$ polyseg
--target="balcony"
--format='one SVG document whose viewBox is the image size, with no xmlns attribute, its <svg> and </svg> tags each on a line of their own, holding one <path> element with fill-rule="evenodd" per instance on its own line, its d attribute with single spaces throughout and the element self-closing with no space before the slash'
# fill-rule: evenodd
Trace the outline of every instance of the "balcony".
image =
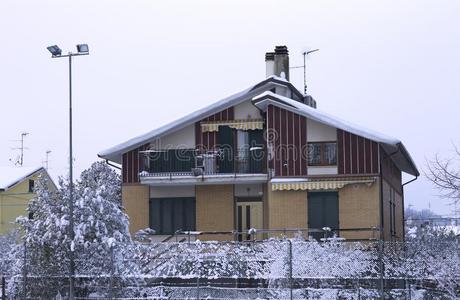
<svg viewBox="0 0 460 300">
<path fill-rule="evenodd" d="M 148 184 L 153 186 L 158 185 L 181 184 L 185 185 L 192 184 L 221 184 L 244 183 L 255 183 L 266 182 L 268 178 L 266 171 L 266 161 L 262 147 L 248 147 L 234 151 L 230 148 L 225 148 L 215 151 L 202 151 L 195 149 L 178 149 L 150 151 L 146 157 L 145 170 L 139 174 L 141 183 Z"/>
</svg>

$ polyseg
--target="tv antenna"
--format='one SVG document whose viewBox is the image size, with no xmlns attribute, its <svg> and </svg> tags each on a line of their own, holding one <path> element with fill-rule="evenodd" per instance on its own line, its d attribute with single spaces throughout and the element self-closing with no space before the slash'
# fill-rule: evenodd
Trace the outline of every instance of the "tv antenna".
<svg viewBox="0 0 460 300">
<path fill-rule="evenodd" d="M 45 169 L 48 170 L 49 166 L 49 155 L 52 151 L 51 150 L 47 150 L 45 153 L 46 157 L 44 161 L 41 162 L 45 164 Z"/>
<path fill-rule="evenodd" d="M 29 149 L 25 147 L 24 146 L 24 138 L 30 133 L 26 132 L 22 132 L 24 133 L 21 133 L 21 139 L 19 140 L 13 140 L 16 142 L 20 142 L 20 147 L 12 148 L 12 150 L 20 150 L 20 155 L 14 162 L 11 158 L 10 161 L 11 161 L 16 165 L 23 166 L 24 160 L 24 150 Z"/>
<path fill-rule="evenodd" d="M 306 96 L 307 92 L 307 87 L 306 70 L 306 59 L 308 55 L 314 52 L 319 51 L 319 49 L 312 49 L 314 50 L 305 51 L 302 53 L 303 57 L 303 65 L 299 66 L 290 67 L 293 69 L 298 68 L 303 68 L 304 74 L 304 93 Z"/>
</svg>

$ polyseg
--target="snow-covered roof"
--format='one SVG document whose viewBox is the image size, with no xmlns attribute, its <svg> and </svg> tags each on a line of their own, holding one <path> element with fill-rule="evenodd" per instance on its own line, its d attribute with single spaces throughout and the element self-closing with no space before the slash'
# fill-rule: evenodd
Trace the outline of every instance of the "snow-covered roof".
<svg viewBox="0 0 460 300">
<path fill-rule="evenodd" d="M 256 96 L 252 99 L 252 103 L 264 111 L 269 104 L 281 107 L 285 109 L 306 117 L 317 122 L 352 133 L 359 136 L 372 140 L 381 144 L 384 149 L 393 155 L 392 159 L 401 170 L 418 177 L 419 173 L 412 159 L 401 141 L 397 139 L 352 123 L 317 109 L 311 107 L 307 105 L 289 98 L 274 93 L 270 91 L 266 91 Z"/>
<path fill-rule="evenodd" d="M 117 163 L 121 163 L 121 155 L 126 152 L 136 148 L 148 142 L 166 135 L 179 130 L 196 122 L 208 116 L 210 116 L 227 108 L 233 106 L 250 99 L 268 89 L 272 88 L 277 85 L 285 85 L 292 89 L 292 88 L 296 89 L 286 79 L 275 76 L 270 76 L 264 80 L 242 91 L 225 98 L 172 122 L 146 133 L 135 137 L 127 141 L 105 150 L 98 153 L 99 157 L 113 161 Z"/>
<path fill-rule="evenodd" d="M 0 190 L 6 190 L 12 187 L 26 179 L 41 171 L 45 171 L 44 167 L 23 167 L 3 166 L 5 167 L 0 166 Z"/>
</svg>

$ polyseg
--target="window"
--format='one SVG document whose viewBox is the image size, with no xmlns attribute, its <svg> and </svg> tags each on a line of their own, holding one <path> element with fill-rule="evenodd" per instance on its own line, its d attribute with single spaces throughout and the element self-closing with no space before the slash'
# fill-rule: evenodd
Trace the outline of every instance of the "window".
<svg viewBox="0 0 460 300">
<path fill-rule="evenodd" d="M 336 142 L 316 142 L 314 143 L 308 143 L 308 164 L 314 166 L 320 166 L 337 165 L 337 147 Z"/>
<path fill-rule="evenodd" d="M 29 187 L 28 191 L 29 193 L 33 193 L 34 191 L 34 180 L 29 180 Z"/>
</svg>

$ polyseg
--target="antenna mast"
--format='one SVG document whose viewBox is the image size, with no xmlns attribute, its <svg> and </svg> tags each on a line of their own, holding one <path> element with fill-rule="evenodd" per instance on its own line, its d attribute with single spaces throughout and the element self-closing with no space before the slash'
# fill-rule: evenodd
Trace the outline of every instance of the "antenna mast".
<svg viewBox="0 0 460 300">
<path fill-rule="evenodd" d="M 302 53 L 303 57 L 303 65 L 301 66 L 297 66 L 291 67 L 292 69 L 297 68 L 303 68 L 304 72 L 304 93 L 306 96 L 307 92 L 307 87 L 306 70 L 306 61 L 307 55 L 308 55 L 314 52 L 319 51 L 319 49 L 313 49 L 315 50 L 305 51 Z"/>
<path fill-rule="evenodd" d="M 42 162 L 45 163 L 45 167 L 47 171 L 49 167 L 49 155 L 52 151 L 51 150 L 47 150 L 46 152 L 46 156 L 45 161 Z"/>
<path fill-rule="evenodd" d="M 20 147 L 14 148 L 11 149 L 16 150 L 20 150 L 20 155 L 18 159 L 13 163 L 16 165 L 18 165 L 23 166 L 24 160 L 24 150 L 28 148 L 24 147 L 24 138 L 30 133 L 26 132 L 22 132 L 24 133 L 21 133 L 21 139 L 19 140 L 14 140 L 21 143 Z M 9 160 L 12 161 L 12 159 Z"/>
</svg>

